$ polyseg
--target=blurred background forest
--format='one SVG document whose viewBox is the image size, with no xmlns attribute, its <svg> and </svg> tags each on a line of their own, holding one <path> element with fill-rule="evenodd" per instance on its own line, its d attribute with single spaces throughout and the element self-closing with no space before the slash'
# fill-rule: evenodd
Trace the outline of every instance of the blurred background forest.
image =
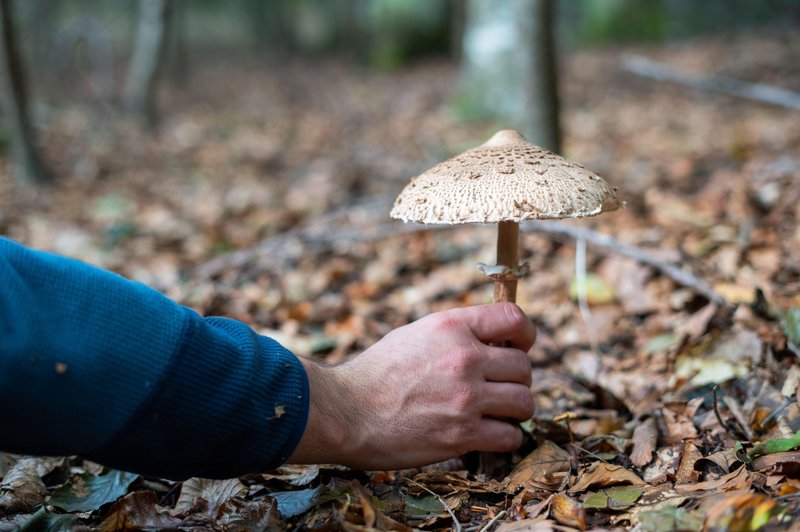
<svg viewBox="0 0 800 532">
<path fill-rule="evenodd" d="M 30 246 L 80 258 L 150 285 L 199 311 L 244 320 L 297 352 L 340 361 L 400 325 L 435 310 L 490 301 L 491 289 L 474 264 L 494 261 L 494 231 L 476 226 L 428 232 L 387 218 L 393 199 L 411 177 L 509 127 L 591 169 L 617 187 L 628 208 L 590 220 L 523 225 L 521 251 L 535 273 L 520 282 L 518 303 L 536 321 L 540 336 L 531 355 L 538 409 L 532 436 L 562 444 L 577 438 L 580 464 L 608 452 L 655 490 L 672 483 L 690 441 L 703 456 L 732 449 L 734 439 L 756 440 L 792 435 L 800 425 L 796 402 L 800 331 L 800 1 L 791 0 L 0 0 L 0 104 L 0 233 Z M 776 471 L 751 467 L 730 486 L 777 500 L 800 490 L 796 472 Z M 629 458 L 633 427 L 645 419 L 659 420 L 648 460 Z M 382 499 L 396 519 L 416 525 L 450 518 Z M 673 528 L 697 529 L 715 511 L 683 495 L 692 522 L 666 515 Z M 596 507 L 590 525 L 643 524 L 644 518 Z M 475 485 L 455 504 L 465 522 L 486 523 L 494 510 L 475 514 Z M 586 292 L 576 295 L 576 250 L 588 241 Z M 682 477 L 682 482 L 715 481 L 737 471 L 730 462 L 725 470 Z M 579 412 L 568 430 L 552 420 L 565 411 Z M 774 507 L 798 515 L 796 496 Z M 740 428 L 736 436 L 714 416 L 720 413 Z M 726 491 L 726 483 L 705 484 L 697 492 Z M 713 385 L 722 385 L 719 407 L 708 398 Z M 612 433 L 628 442 L 617 449 L 603 437 Z M 330 514 L 349 520 L 339 499 Z M 737 511 L 753 501 L 720 502 Z M 172 504 L 173 485 L 163 485 L 166 504 Z M 545 499 L 534 489 L 522 504 Z M 106 508 L 88 517 L 96 523 L 106 518 Z"/>
</svg>

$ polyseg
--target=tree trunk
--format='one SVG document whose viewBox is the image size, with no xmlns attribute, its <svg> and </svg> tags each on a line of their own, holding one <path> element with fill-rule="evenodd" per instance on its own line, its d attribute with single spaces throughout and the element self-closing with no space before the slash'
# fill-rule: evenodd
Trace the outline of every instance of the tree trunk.
<svg viewBox="0 0 800 532">
<path fill-rule="evenodd" d="M 131 61 L 126 82 L 123 100 L 124 108 L 141 119 L 146 126 L 153 127 L 156 123 L 158 117 L 155 104 L 156 81 L 165 55 L 167 30 L 171 12 L 171 2 L 167 0 L 139 0 L 139 14 L 136 32 L 134 52 Z"/>
<path fill-rule="evenodd" d="M 0 0 L 0 38 L 2 42 L 0 49 L 0 102 L 11 136 L 11 146 L 14 165 L 14 176 L 21 182 L 37 184 L 52 182 L 52 175 L 43 162 L 36 147 L 36 137 L 31 122 L 28 104 L 28 93 L 22 59 L 18 46 L 14 23 L 13 5 L 11 0 Z"/>
<path fill-rule="evenodd" d="M 459 99 L 462 112 L 468 116 L 485 118 L 489 116 L 503 120 L 505 127 L 519 130 L 531 142 L 557 152 L 560 147 L 559 108 L 558 102 L 556 57 L 553 31 L 554 23 L 554 0 L 469 0 L 467 7 L 467 19 L 464 33 L 462 62 L 463 82 Z"/>
<path fill-rule="evenodd" d="M 531 142 L 555 152 L 560 153 L 561 143 L 556 52 L 553 31 L 555 20 L 554 14 L 555 4 L 554 0 L 528 0 L 518 5 L 521 43 L 526 51 L 525 70 L 523 82 L 526 103 L 525 108 L 526 112 L 522 133 Z"/>
</svg>

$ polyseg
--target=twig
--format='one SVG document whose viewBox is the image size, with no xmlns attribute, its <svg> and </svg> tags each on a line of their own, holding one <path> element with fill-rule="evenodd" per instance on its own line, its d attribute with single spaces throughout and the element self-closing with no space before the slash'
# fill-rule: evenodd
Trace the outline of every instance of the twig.
<svg viewBox="0 0 800 532">
<path fill-rule="evenodd" d="M 556 237 L 564 237 L 575 240 L 582 238 L 600 249 L 627 257 L 653 267 L 677 283 L 695 291 L 710 301 L 722 305 L 726 305 L 725 299 L 712 288 L 709 284 L 692 274 L 676 266 L 663 262 L 641 248 L 631 245 L 622 243 L 610 236 L 587 228 L 550 221 L 543 220 L 527 222 L 521 225 L 528 231 L 545 234 Z"/>
<path fill-rule="evenodd" d="M 736 428 L 731 426 L 728 422 L 723 419 L 719 411 L 718 404 L 718 398 L 717 393 L 719 389 L 719 385 L 715 385 L 712 389 L 713 405 L 713 410 L 715 414 L 716 419 L 725 430 L 732 435 L 737 438 L 743 435 L 742 431 Z"/>
<path fill-rule="evenodd" d="M 622 58 L 621 66 L 623 70 L 645 77 L 661 81 L 671 82 L 707 92 L 715 92 L 760 102 L 793 109 L 800 109 L 800 94 L 789 90 L 760 83 L 751 83 L 719 75 L 699 75 L 677 70 L 670 66 L 641 56 L 629 55 Z"/>
<path fill-rule="evenodd" d="M 488 532 L 493 525 L 500 519 L 505 516 L 507 512 L 506 510 L 502 510 L 489 521 L 484 527 L 479 530 L 479 532 Z"/>
<path fill-rule="evenodd" d="M 576 270 L 576 282 L 578 306 L 583 321 L 586 328 L 591 348 L 594 356 L 599 356 L 599 348 L 592 320 L 592 315 L 587 302 L 586 262 L 586 240 L 582 237 L 577 239 L 576 244 L 575 266 Z"/>
<path fill-rule="evenodd" d="M 413 480 L 414 479 L 407 478 L 406 480 L 424 490 L 435 497 L 442 505 L 447 511 L 450 515 L 454 524 L 454 529 L 458 532 L 462 532 L 462 527 L 455 514 L 446 502 L 442 497 L 425 486 Z"/>
<path fill-rule="evenodd" d="M 569 445 L 575 448 L 589 456 L 594 458 L 605 463 L 608 463 L 608 461 L 600 456 L 591 451 L 588 450 L 578 445 L 573 442 L 570 442 Z"/>
<path fill-rule="evenodd" d="M 723 396 L 723 401 L 736 420 L 742 432 L 748 441 L 753 441 L 754 435 L 742 410 L 738 402 L 733 397 L 727 396 Z"/>
</svg>

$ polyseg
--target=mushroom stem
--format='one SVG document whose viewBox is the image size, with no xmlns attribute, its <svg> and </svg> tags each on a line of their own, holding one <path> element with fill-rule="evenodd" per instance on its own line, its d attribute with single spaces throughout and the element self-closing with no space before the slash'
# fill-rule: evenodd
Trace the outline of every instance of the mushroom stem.
<svg viewBox="0 0 800 532">
<path fill-rule="evenodd" d="M 498 229 L 497 258 L 497 265 L 507 267 L 511 273 L 518 270 L 518 263 L 519 223 L 511 221 L 499 222 Z M 517 276 L 513 273 L 502 279 L 495 279 L 494 292 L 494 302 L 516 302 Z"/>
</svg>

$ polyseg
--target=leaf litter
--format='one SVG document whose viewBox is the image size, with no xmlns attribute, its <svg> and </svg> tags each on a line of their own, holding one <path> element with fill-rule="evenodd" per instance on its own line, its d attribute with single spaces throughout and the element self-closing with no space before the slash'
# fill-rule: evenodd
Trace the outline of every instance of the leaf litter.
<svg viewBox="0 0 800 532">
<path fill-rule="evenodd" d="M 591 328 L 571 297 L 575 245 L 532 232 L 522 235 L 521 249 L 536 274 L 520 282 L 519 303 L 539 327 L 539 340 L 531 352 L 537 408 L 508 478 L 494 479 L 467 474 L 457 461 L 417 470 L 366 473 L 333 466 L 291 466 L 227 481 L 190 480 L 180 483 L 111 471 L 77 458 L 42 459 L 0 454 L 0 530 L 79 528 L 102 530 L 140 529 L 393 530 L 454 528 L 454 517 L 464 530 L 570 530 L 636 527 L 641 530 L 748 530 L 788 528 L 800 515 L 799 439 L 800 269 L 798 122 L 795 115 L 763 106 L 641 82 L 616 69 L 622 49 L 583 52 L 564 57 L 565 150 L 621 188 L 629 209 L 589 222 L 594 228 L 703 278 L 726 302 L 713 303 L 646 264 L 589 246 Z M 47 156 L 71 180 L 37 196 L 0 179 L 0 229 L 33 246 L 82 258 L 153 286 L 205 314 L 221 314 L 247 322 L 301 353 L 336 362 L 362 349 L 396 327 L 433 311 L 490 301 L 490 289 L 471 265 L 491 261 L 493 234 L 476 226 L 421 233 L 387 220 L 390 200 L 410 175 L 485 138 L 489 123 L 459 124 L 446 108 L 458 72 L 450 65 L 438 63 L 358 76 L 334 63 L 236 71 L 233 65 L 210 65 L 198 71 L 189 95 L 168 87 L 166 97 L 174 105 L 157 141 L 120 125 L 83 149 L 83 160 L 71 158 L 89 126 L 56 111 L 45 131 Z M 726 70 L 754 79 L 771 76 L 770 64 L 793 57 L 791 47 L 774 34 L 737 35 L 744 48 L 770 51 L 741 66 L 731 61 L 727 38 L 710 37 L 661 50 L 634 50 L 666 60 Z M 246 98 L 236 98 L 210 79 L 231 78 Z M 316 87 L 324 82 L 327 90 L 288 93 L 285 87 Z M 415 100 L 415 105 L 393 106 L 399 94 Z M 800 89 L 800 79 L 787 73 L 781 81 Z M 225 119 L 211 109 L 225 107 Z"/>
</svg>

